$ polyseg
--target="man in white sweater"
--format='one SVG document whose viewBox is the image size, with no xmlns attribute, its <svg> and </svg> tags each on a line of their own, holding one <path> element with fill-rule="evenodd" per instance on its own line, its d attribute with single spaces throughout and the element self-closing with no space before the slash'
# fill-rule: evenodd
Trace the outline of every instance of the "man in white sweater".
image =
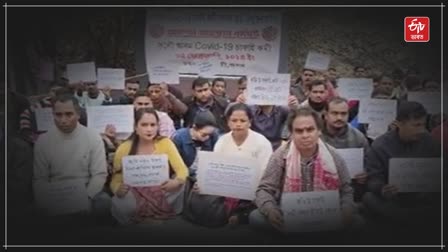
<svg viewBox="0 0 448 252">
<path fill-rule="evenodd" d="M 39 138 L 34 147 L 34 177 L 33 186 L 34 192 L 38 205 L 41 204 L 39 199 L 50 199 L 49 207 L 47 202 L 47 211 L 57 208 L 60 215 L 61 198 L 66 200 L 67 206 L 63 212 L 69 214 L 76 213 L 80 205 L 89 206 L 85 210 L 94 216 L 107 215 L 110 208 L 110 197 L 103 190 L 107 175 L 107 170 L 105 150 L 103 141 L 98 133 L 81 125 L 78 121 L 80 116 L 80 106 L 77 99 L 74 96 L 68 95 L 57 96 L 54 101 L 53 108 L 53 114 L 55 123 L 55 127 L 50 130 Z M 55 188 L 55 184 L 66 189 L 73 185 L 78 185 L 81 189 L 82 193 L 71 194 L 71 192 L 64 196 L 60 194 L 48 194 L 48 189 L 44 190 L 41 188 L 53 188 L 49 190 L 61 190 Z M 58 195 L 60 199 L 56 201 L 54 195 Z M 70 197 L 74 195 L 76 195 L 76 199 Z"/>
</svg>

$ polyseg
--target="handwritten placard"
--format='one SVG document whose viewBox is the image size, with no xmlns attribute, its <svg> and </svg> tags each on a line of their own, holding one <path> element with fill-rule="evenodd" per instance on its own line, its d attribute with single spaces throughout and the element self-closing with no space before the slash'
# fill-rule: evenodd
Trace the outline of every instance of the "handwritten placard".
<svg viewBox="0 0 448 252">
<path fill-rule="evenodd" d="M 124 183 L 130 186 L 140 187 L 147 186 L 158 186 L 169 179 L 169 173 L 168 156 L 164 154 L 162 155 L 137 155 L 127 156 L 123 157 L 122 161 L 123 175 Z"/>
<path fill-rule="evenodd" d="M 258 74 L 254 75 L 248 75 L 247 94 L 247 103 L 257 105 L 287 105 L 288 103 L 290 80 L 290 74 Z"/>
<path fill-rule="evenodd" d="M 312 232 L 332 230 L 338 229 L 342 227 L 342 220 L 340 206 L 339 195 L 338 191 L 315 191 L 311 192 L 289 193 L 283 193 L 281 201 L 281 207 L 284 218 L 284 227 L 286 232 Z"/>
<path fill-rule="evenodd" d="M 337 82 L 337 86 L 338 86 L 337 90 L 340 96 L 349 100 L 355 100 L 370 99 L 373 91 L 373 80 L 366 78 L 340 78 Z"/>
<path fill-rule="evenodd" d="M 36 108 L 35 111 L 36 120 L 38 131 L 47 131 L 53 127 L 54 127 L 54 121 L 52 108 Z"/>
<path fill-rule="evenodd" d="M 259 171 L 258 160 L 251 158 L 241 157 L 230 154 L 207 152 L 202 151 L 198 153 L 198 168 L 197 172 L 198 184 L 201 194 L 213 195 L 250 200 L 255 200 L 255 191 L 258 185 Z"/>
<path fill-rule="evenodd" d="M 389 184 L 394 185 L 398 188 L 399 192 L 441 192 L 441 172 L 442 166 L 440 158 L 391 158 L 389 161 Z"/>
<path fill-rule="evenodd" d="M 384 125 L 388 125 L 394 121 L 396 117 L 397 107 L 397 100 L 375 99 L 364 99 L 360 101 L 359 116 L 358 121 L 361 123 L 374 123 L 378 124 L 380 123 Z"/>
<path fill-rule="evenodd" d="M 108 124 L 114 125 L 118 133 L 129 133 L 133 132 L 134 118 L 134 109 L 133 105 L 113 105 L 109 106 L 89 106 L 86 108 L 87 112 L 87 124 L 89 128 L 95 129 L 102 134 Z"/>
<path fill-rule="evenodd" d="M 408 101 L 414 101 L 419 103 L 423 105 L 429 114 L 437 114 L 441 112 L 441 93 L 437 92 L 409 92 L 408 95 Z"/>
<path fill-rule="evenodd" d="M 53 216 L 70 214 L 89 210 L 90 206 L 85 182 L 78 180 L 62 180 L 62 181 L 40 184 L 35 186 L 34 189 L 37 207 L 46 214 Z"/>
<path fill-rule="evenodd" d="M 108 87 L 112 89 L 116 89 L 120 90 L 124 89 L 125 81 L 125 71 L 124 69 L 116 68 L 98 68 L 97 70 L 98 76 L 97 74 L 98 80 L 98 87 L 100 88 L 104 88 Z"/>
<path fill-rule="evenodd" d="M 72 84 L 82 82 L 96 82 L 97 79 L 96 72 L 95 62 L 87 62 L 83 63 L 67 64 L 67 75 L 69 83 Z"/>
<path fill-rule="evenodd" d="M 179 78 L 179 65 L 175 64 L 165 64 L 161 65 L 157 65 L 149 66 L 148 69 L 150 82 L 153 83 L 159 84 L 163 83 L 170 84 L 178 84 L 180 83 Z"/>
<path fill-rule="evenodd" d="M 324 71 L 328 69 L 330 61 L 330 57 L 324 54 L 319 53 L 315 52 L 309 52 L 307 56 L 304 68 L 314 70 L 320 71 Z"/>
<path fill-rule="evenodd" d="M 336 149 L 337 153 L 343 158 L 345 162 L 351 178 L 354 178 L 355 176 L 364 172 L 364 149 L 362 148 L 347 148 L 345 149 Z"/>
</svg>

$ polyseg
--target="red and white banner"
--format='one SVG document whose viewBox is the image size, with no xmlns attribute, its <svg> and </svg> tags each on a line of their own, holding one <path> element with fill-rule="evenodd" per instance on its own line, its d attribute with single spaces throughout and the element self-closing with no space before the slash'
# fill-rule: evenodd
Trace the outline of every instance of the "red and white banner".
<svg viewBox="0 0 448 252">
<path fill-rule="evenodd" d="M 246 75 L 250 73 L 278 73 L 281 33 L 281 14 L 262 12 L 249 12 L 245 10 L 211 10 L 207 9 L 193 10 L 173 10 L 147 9 L 145 42 L 146 64 L 148 69 L 160 66 L 178 64 L 180 73 L 190 73 L 212 75 L 216 74 L 227 75 Z"/>
</svg>

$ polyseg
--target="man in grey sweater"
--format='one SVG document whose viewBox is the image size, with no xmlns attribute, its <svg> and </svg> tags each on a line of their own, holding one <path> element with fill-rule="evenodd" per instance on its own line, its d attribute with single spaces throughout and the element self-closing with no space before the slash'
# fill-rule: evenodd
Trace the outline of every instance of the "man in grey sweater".
<svg viewBox="0 0 448 252">
<path fill-rule="evenodd" d="M 95 216 L 106 216 L 110 208 L 110 197 L 103 190 L 107 175 L 107 171 L 105 151 L 103 142 L 99 134 L 94 130 L 84 127 L 78 122 L 80 115 L 80 106 L 77 99 L 71 95 L 63 95 L 55 98 L 53 105 L 53 112 L 55 127 L 39 137 L 34 148 L 34 175 L 33 188 L 36 199 L 48 199 L 46 187 L 57 184 L 72 185 L 77 182 L 85 193 L 76 199 L 74 203 L 85 202 L 85 198 L 88 198 L 88 205 L 90 209 L 85 209 Z M 59 208 L 60 202 L 53 202 L 51 206 L 45 205 L 44 212 L 51 211 L 55 208 Z M 41 202 L 36 202 L 39 206 Z M 73 206 L 77 204 L 67 204 Z M 69 209 L 67 212 L 73 213 Z"/>
<path fill-rule="evenodd" d="M 368 152 L 369 146 L 367 138 L 358 130 L 352 127 L 348 124 L 349 110 L 348 100 L 340 97 L 333 97 L 327 103 L 324 110 L 324 116 L 325 124 L 323 128 L 321 137 L 324 141 L 337 149 L 356 148 L 364 148 L 364 154 Z M 356 174 L 352 180 L 352 184 L 354 191 L 354 199 L 356 202 L 360 201 L 362 196 L 365 191 L 365 184 L 367 177 L 366 171 L 359 174 Z"/>
</svg>

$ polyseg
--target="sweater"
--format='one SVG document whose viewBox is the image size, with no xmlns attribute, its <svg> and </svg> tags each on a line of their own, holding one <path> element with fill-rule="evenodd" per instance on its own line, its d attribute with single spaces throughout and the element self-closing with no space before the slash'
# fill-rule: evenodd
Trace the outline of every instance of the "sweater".
<svg viewBox="0 0 448 252">
<path fill-rule="evenodd" d="M 216 143 L 214 148 L 214 152 L 229 153 L 233 153 L 237 156 L 251 157 L 258 160 L 260 165 L 260 171 L 259 175 L 262 176 L 270 157 L 272 153 L 272 147 L 270 142 L 261 134 L 256 132 L 249 129 L 248 136 L 241 146 L 237 146 L 232 136 L 232 132 L 227 133 L 221 136 Z"/>
<path fill-rule="evenodd" d="M 392 158 L 419 158 L 440 157 L 440 150 L 429 134 L 425 134 L 417 141 L 410 143 L 406 143 L 400 140 L 398 132 L 395 129 L 386 133 L 375 140 L 366 155 L 366 161 L 365 166 L 369 176 L 367 182 L 368 190 L 380 196 L 381 194 L 382 187 L 388 183 L 389 161 Z"/>
<path fill-rule="evenodd" d="M 34 149 L 34 187 L 39 186 L 42 184 L 66 180 L 84 180 L 86 184 L 88 196 L 92 198 L 103 189 L 107 175 L 107 165 L 104 145 L 101 137 L 95 130 L 87 128 L 78 123 L 74 131 L 69 134 L 62 133 L 57 127 L 53 128 L 39 138 L 35 144 Z"/>
</svg>

